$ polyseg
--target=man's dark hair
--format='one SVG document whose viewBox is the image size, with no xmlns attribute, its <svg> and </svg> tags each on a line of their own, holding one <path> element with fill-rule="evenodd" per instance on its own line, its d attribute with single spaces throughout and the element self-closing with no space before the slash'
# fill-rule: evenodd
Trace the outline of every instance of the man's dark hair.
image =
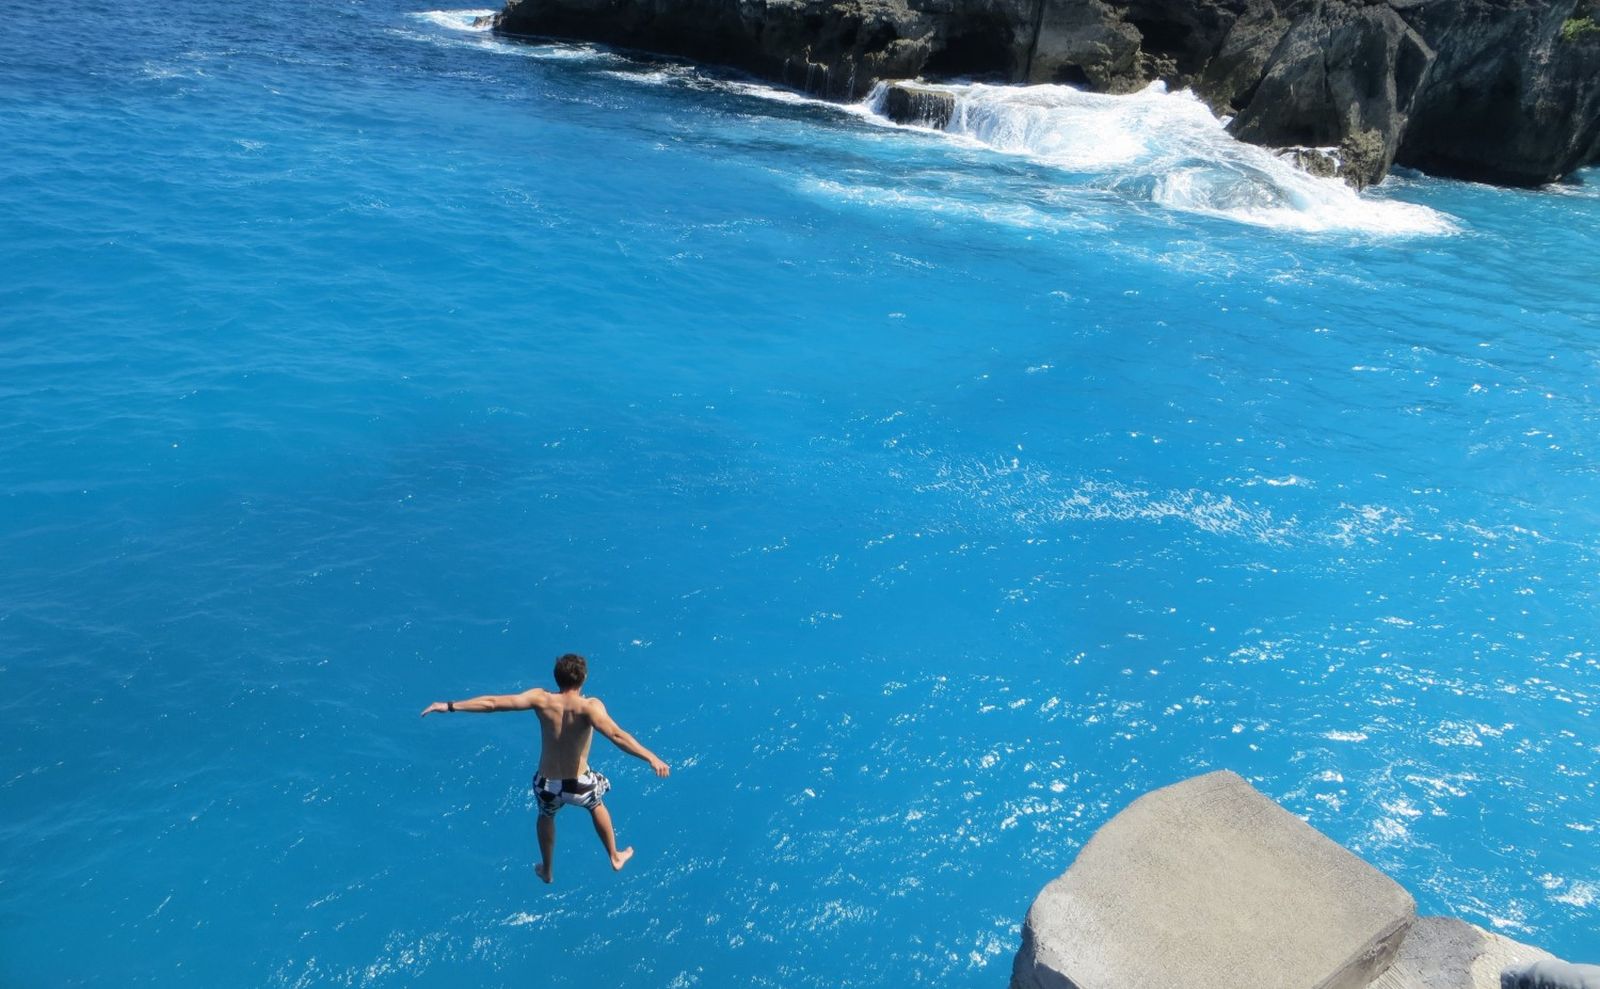
<svg viewBox="0 0 1600 989">
<path fill-rule="evenodd" d="M 557 685 L 561 690 L 565 690 L 581 686 L 586 678 L 587 672 L 586 661 L 583 656 L 573 653 L 563 655 L 557 659 L 554 669 L 554 678 Z"/>
</svg>

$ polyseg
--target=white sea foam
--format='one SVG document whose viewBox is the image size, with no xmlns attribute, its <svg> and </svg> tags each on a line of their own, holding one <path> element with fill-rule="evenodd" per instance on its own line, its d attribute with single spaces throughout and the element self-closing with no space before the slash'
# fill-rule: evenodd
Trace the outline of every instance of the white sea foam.
<svg viewBox="0 0 1600 989">
<path fill-rule="evenodd" d="M 623 56 L 586 44 L 564 43 L 535 44 L 520 42 L 500 42 L 497 47 L 505 51 L 531 58 L 549 61 L 599 62 L 620 62 L 625 60 Z"/>
<path fill-rule="evenodd" d="M 1314 177 L 1266 149 L 1236 141 L 1216 116 L 1191 92 L 1168 93 L 1160 83 L 1132 95 L 1093 94 L 1065 86 L 929 85 L 955 97 L 954 111 L 944 133 L 1003 153 L 1020 155 L 1074 173 L 1091 175 L 1094 185 L 1119 194 L 1171 208 L 1267 227 L 1304 232 L 1340 232 L 1384 236 L 1443 235 L 1457 229 L 1449 217 L 1425 207 L 1357 193 L 1340 180 Z M 880 113 L 886 100 L 887 85 L 880 84 L 863 106 Z"/>
<path fill-rule="evenodd" d="M 729 91 L 769 101 L 792 105 L 811 106 L 831 110 L 842 109 L 839 105 L 794 91 L 756 83 L 733 81 L 723 82 L 721 87 Z M 856 110 L 847 106 L 847 110 Z"/>
<path fill-rule="evenodd" d="M 1543 190 L 1553 194 L 1585 198 L 1600 198 L 1600 169 L 1591 168 L 1575 173 L 1566 180 L 1546 185 Z"/>
<path fill-rule="evenodd" d="M 1230 496 L 1197 489 L 1156 491 L 1108 480 L 1085 478 L 1065 483 L 1046 472 L 1035 470 L 1013 458 L 991 462 L 971 461 L 939 465 L 934 480 L 921 486 L 924 491 L 947 491 L 969 499 L 991 510 L 998 510 L 1015 523 L 1031 530 L 1072 522 L 1184 522 L 1208 534 L 1243 538 L 1257 542 L 1281 546 L 1295 537 L 1294 519 L 1278 519 L 1269 511 L 1235 500 Z"/>
<path fill-rule="evenodd" d="M 1378 844 L 1402 843 L 1408 840 L 1410 836 L 1409 828 L 1404 822 L 1391 818 L 1379 818 L 1373 822 L 1372 831 L 1372 836 Z"/>
<path fill-rule="evenodd" d="M 554 42 L 536 43 L 501 39 L 493 34 L 489 18 L 499 11 L 486 8 L 416 11 L 409 15 L 412 20 L 429 27 L 418 31 L 395 29 L 396 33 L 419 41 L 450 46 L 471 47 L 496 53 L 545 61 L 578 62 L 619 62 L 624 60 L 622 56 L 587 44 Z"/>
<path fill-rule="evenodd" d="M 208 74 L 197 66 L 165 63 L 152 61 L 146 61 L 140 69 L 140 75 L 148 79 L 159 80 L 197 78 L 204 78 Z"/>
<path fill-rule="evenodd" d="M 1596 887 L 1590 883 L 1579 881 L 1574 883 L 1564 892 L 1556 894 L 1551 898 L 1556 901 L 1580 908 L 1588 908 L 1596 902 L 1597 896 Z"/>
<path fill-rule="evenodd" d="M 683 74 L 666 69 L 650 71 L 605 70 L 601 74 L 606 76 L 641 85 L 662 86 L 683 81 Z"/>
<path fill-rule="evenodd" d="M 1357 743 L 1366 741 L 1369 737 L 1366 733 L 1357 731 L 1330 730 L 1324 733 L 1324 737 L 1332 741 L 1351 742 Z"/>
<path fill-rule="evenodd" d="M 438 10 L 415 12 L 411 16 L 417 19 L 446 29 L 478 33 L 488 32 L 491 28 L 489 19 L 498 11 L 486 9 Z"/>
<path fill-rule="evenodd" d="M 920 193 L 859 183 L 813 178 L 801 182 L 801 189 L 806 193 L 825 199 L 874 207 L 908 210 L 924 214 L 941 214 L 955 217 L 977 219 L 985 222 L 1022 229 L 1056 232 L 1106 229 L 1104 225 L 1087 216 L 1046 212 L 1023 203 Z"/>
</svg>

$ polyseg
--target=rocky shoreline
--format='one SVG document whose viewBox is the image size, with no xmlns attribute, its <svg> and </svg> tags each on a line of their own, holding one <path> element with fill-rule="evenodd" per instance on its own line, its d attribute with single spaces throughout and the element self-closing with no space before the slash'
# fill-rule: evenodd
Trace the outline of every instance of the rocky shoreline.
<svg viewBox="0 0 1600 989">
<path fill-rule="evenodd" d="M 1337 147 L 1344 177 L 1357 187 L 1379 181 L 1395 163 L 1443 176 L 1515 186 L 1544 185 L 1600 160 L 1600 0 L 969 0 L 509 0 L 493 24 L 503 34 L 597 41 L 729 66 L 827 99 L 859 100 L 879 81 L 971 78 L 1017 84 L 1064 83 L 1106 93 L 1134 92 L 1157 80 L 1199 93 L 1240 140 L 1274 148 Z"/>
</svg>

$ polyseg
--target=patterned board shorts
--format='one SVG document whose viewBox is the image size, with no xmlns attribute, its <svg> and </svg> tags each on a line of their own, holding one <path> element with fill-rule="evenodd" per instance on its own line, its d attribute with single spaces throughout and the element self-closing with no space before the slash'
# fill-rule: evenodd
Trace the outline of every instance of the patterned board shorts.
<svg viewBox="0 0 1600 989">
<path fill-rule="evenodd" d="M 575 779 L 552 780 L 537 774 L 533 779 L 533 787 L 538 800 L 541 817 L 553 817 L 564 805 L 571 804 L 590 810 L 599 805 L 611 786 L 609 780 L 602 774 L 591 769 Z"/>
</svg>

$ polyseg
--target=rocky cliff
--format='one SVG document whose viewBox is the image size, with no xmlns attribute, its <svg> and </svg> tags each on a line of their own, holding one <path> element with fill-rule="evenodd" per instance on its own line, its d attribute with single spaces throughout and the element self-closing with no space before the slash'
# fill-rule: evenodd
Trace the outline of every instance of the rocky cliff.
<svg viewBox="0 0 1600 989">
<path fill-rule="evenodd" d="M 508 0 L 495 25 L 502 33 L 592 40 L 727 65 L 828 99 L 858 99 L 880 80 L 974 78 L 1017 83 L 1066 83 L 1103 92 L 1130 92 L 1158 80 L 1197 91 L 1243 140 L 1271 147 L 1338 147 L 1347 178 L 1359 186 L 1377 180 L 1396 162 L 1441 175 L 1513 185 L 1539 185 L 1600 159 L 1600 0 L 956 0 Z"/>
</svg>

